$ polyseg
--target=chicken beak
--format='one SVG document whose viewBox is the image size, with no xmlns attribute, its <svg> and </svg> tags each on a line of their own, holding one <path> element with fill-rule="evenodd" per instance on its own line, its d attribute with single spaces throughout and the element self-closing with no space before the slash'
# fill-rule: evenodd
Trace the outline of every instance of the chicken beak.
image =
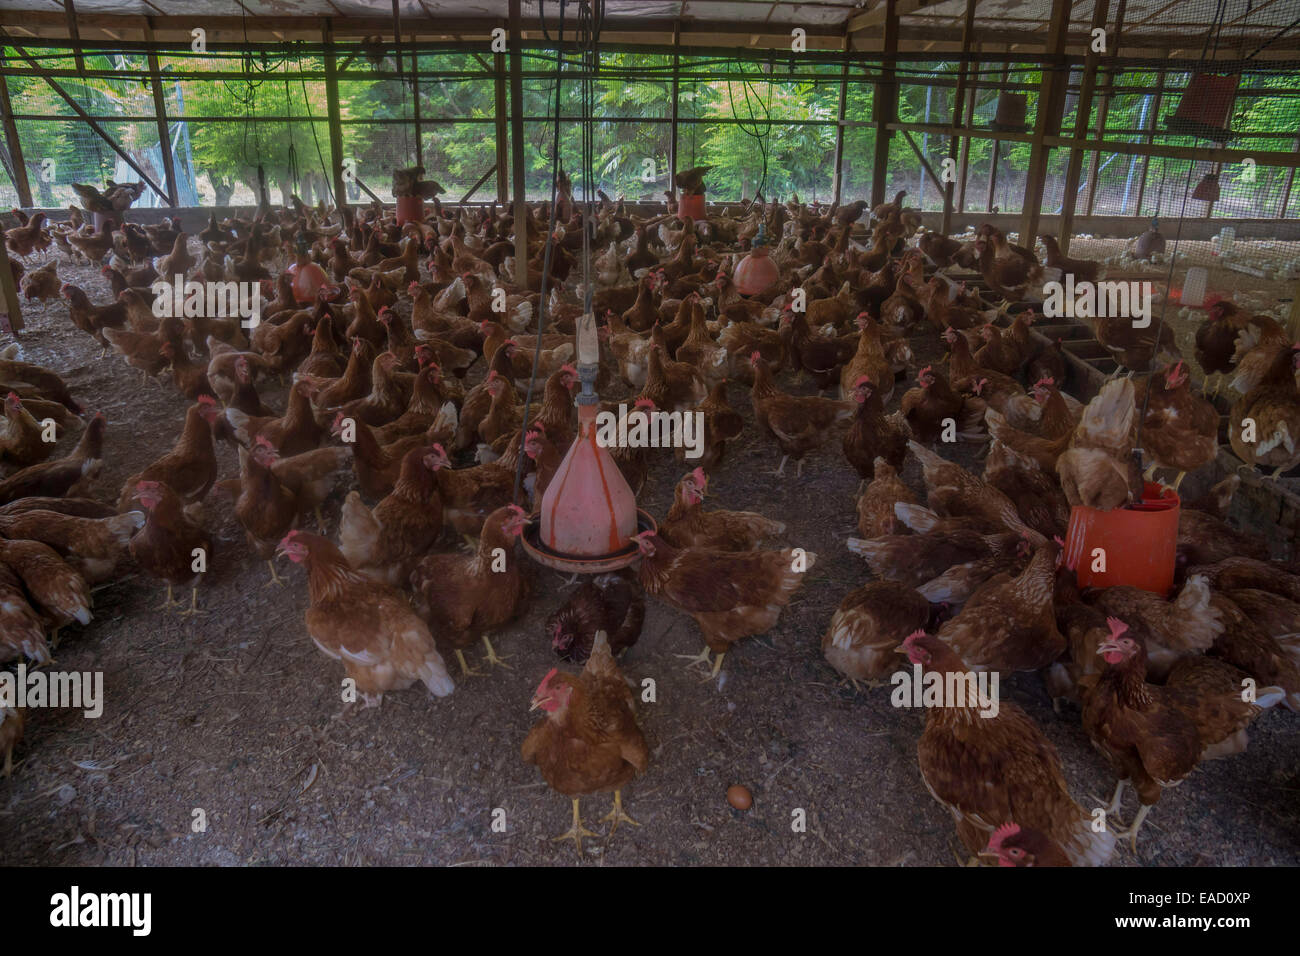
<svg viewBox="0 0 1300 956">
<path fill-rule="evenodd" d="M 1117 652 L 1119 649 L 1115 642 L 1111 641 L 1106 641 L 1099 644 L 1096 654 L 1100 656 L 1111 652 Z"/>
<path fill-rule="evenodd" d="M 531 703 L 529 710 L 530 713 L 535 710 L 541 707 L 550 698 L 540 698 L 534 697 Z"/>
<path fill-rule="evenodd" d="M 1000 858 L 998 854 L 991 851 L 985 850 L 976 854 L 976 857 L 980 859 L 999 860 Z"/>
</svg>

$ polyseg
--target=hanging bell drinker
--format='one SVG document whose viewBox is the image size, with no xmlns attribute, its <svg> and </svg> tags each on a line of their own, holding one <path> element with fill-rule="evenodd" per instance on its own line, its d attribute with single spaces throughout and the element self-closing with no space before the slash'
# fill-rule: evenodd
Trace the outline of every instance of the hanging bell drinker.
<svg viewBox="0 0 1300 956">
<path fill-rule="evenodd" d="M 1192 198 L 1200 201 L 1215 202 L 1220 198 L 1219 177 L 1217 173 L 1206 173 L 1192 192 Z"/>
<path fill-rule="evenodd" d="M 777 281 L 780 273 L 776 264 L 770 258 L 767 246 L 768 242 L 765 224 L 760 224 L 757 234 L 752 242 L 753 250 L 737 265 L 733 279 L 738 292 L 743 295 L 755 295 L 764 291 Z"/>
</svg>

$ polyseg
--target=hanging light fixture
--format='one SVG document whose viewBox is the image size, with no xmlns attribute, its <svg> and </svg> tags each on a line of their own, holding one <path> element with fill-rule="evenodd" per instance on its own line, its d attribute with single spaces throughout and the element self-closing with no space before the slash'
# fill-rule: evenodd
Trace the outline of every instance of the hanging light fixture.
<svg viewBox="0 0 1300 956">
<path fill-rule="evenodd" d="M 1219 174 L 1214 172 L 1207 172 L 1193 190 L 1191 195 L 1193 199 L 1209 203 L 1216 202 L 1220 197 Z"/>
<path fill-rule="evenodd" d="M 733 279 L 738 292 L 743 295 L 755 295 L 770 287 L 779 277 L 779 268 L 770 258 L 765 224 L 760 224 L 757 234 L 752 242 L 752 251 L 737 265 Z"/>
</svg>

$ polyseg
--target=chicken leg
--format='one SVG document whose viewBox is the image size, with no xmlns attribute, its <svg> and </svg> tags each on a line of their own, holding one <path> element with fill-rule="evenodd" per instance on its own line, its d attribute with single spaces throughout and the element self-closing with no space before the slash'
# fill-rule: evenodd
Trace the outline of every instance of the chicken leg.
<svg viewBox="0 0 1300 956">
<path fill-rule="evenodd" d="M 1136 853 L 1136 842 L 1138 833 L 1145 819 L 1149 813 L 1152 805 L 1147 804 L 1143 804 L 1140 808 L 1131 825 L 1124 830 L 1116 833 L 1117 838 L 1129 837 L 1130 843 L 1130 848 L 1133 853 Z"/>
<path fill-rule="evenodd" d="M 183 617 L 187 617 L 195 615 L 208 613 L 197 607 L 197 587 L 192 587 L 192 598 L 191 603 L 188 609 L 178 612 L 178 616 Z M 183 602 L 177 602 L 177 606 L 183 606 Z"/>
<path fill-rule="evenodd" d="M 634 826 L 640 826 L 640 824 L 625 813 L 621 804 L 621 791 L 617 790 L 614 793 L 614 803 L 613 807 L 609 813 L 601 819 L 601 822 L 607 822 L 612 821 L 612 825 L 609 831 L 609 836 L 612 836 L 617 829 L 620 822 L 625 822 Z"/>
<path fill-rule="evenodd" d="M 455 649 L 455 655 L 461 667 L 462 676 L 477 676 L 481 677 L 486 675 L 471 668 L 468 664 L 461 649 Z"/>
<path fill-rule="evenodd" d="M 263 587 L 280 586 L 284 586 L 286 580 L 277 574 L 273 561 L 268 559 L 266 562 L 271 573 L 271 580 Z"/>
<path fill-rule="evenodd" d="M 784 476 L 784 468 L 789 456 L 787 455 L 783 455 L 780 464 L 773 474 L 776 476 Z"/>
<path fill-rule="evenodd" d="M 183 601 L 178 601 L 174 599 L 173 592 L 173 588 L 172 584 L 168 583 L 167 588 L 167 594 L 163 605 L 157 609 L 165 612 L 175 607 L 184 607 Z"/>
<path fill-rule="evenodd" d="M 1117 816 L 1122 806 L 1122 797 L 1126 779 L 1118 780 L 1110 803 L 1106 809 L 1106 816 Z"/>
<path fill-rule="evenodd" d="M 585 828 L 580 817 L 579 806 L 579 799 L 575 797 L 572 802 L 573 806 L 573 823 L 569 831 L 552 838 L 552 842 L 559 842 L 571 839 L 575 842 L 578 852 L 582 853 L 582 846 L 581 841 L 584 836 L 593 837 L 600 835 Z"/>
<path fill-rule="evenodd" d="M 486 661 L 491 666 L 500 666 L 511 670 L 511 666 L 505 663 L 510 655 L 499 656 L 495 651 L 489 639 L 488 635 L 484 634 L 482 640 L 486 648 L 487 654 Z"/>
</svg>

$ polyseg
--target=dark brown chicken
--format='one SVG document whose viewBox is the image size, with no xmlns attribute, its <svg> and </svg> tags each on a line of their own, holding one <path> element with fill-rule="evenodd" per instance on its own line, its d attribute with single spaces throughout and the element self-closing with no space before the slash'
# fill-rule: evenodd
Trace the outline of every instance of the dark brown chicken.
<svg viewBox="0 0 1300 956">
<path fill-rule="evenodd" d="M 585 663 L 592 653 L 597 632 L 607 633 L 612 653 L 616 655 L 633 646 L 640 635 L 645 613 L 645 601 L 643 592 L 633 573 L 624 571 L 585 577 L 570 598 L 547 618 L 545 628 L 553 650 L 561 660 L 572 663 Z"/>
</svg>

